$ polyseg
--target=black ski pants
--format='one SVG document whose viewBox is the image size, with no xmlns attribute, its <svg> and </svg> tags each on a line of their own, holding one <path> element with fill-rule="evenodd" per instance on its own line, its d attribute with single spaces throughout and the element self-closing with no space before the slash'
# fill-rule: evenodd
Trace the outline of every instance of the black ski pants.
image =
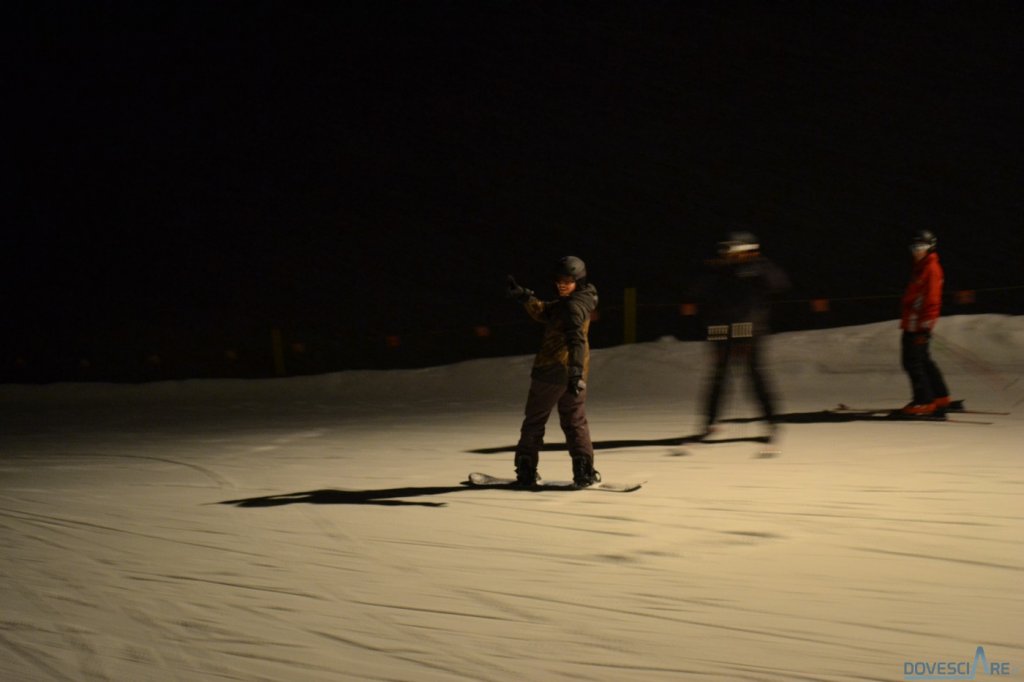
<svg viewBox="0 0 1024 682">
<path fill-rule="evenodd" d="M 711 381 L 706 393 L 705 404 L 706 425 L 710 426 L 717 421 L 724 395 L 728 370 L 731 364 L 742 364 L 748 375 L 752 390 L 763 411 L 763 417 L 769 421 L 775 421 L 775 399 L 767 378 L 761 367 L 761 349 L 757 336 L 744 338 L 730 338 L 712 341 L 714 366 Z"/>
<path fill-rule="evenodd" d="M 542 446 L 547 422 L 553 409 L 557 407 L 560 425 L 565 435 L 567 446 L 572 459 L 581 458 L 592 466 L 594 454 L 585 408 L 586 388 L 577 396 L 567 389 L 566 384 L 555 384 L 532 380 L 525 408 L 519 443 L 516 448 L 515 461 L 517 472 L 536 472 L 539 460 L 539 452 Z"/>
<path fill-rule="evenodd" d="M 936 398 L 948 396 L 949 392 L 941 372 L 930 356 L 930 332 L 910 332 L 904 331 L 901 340 L 901 357 L 902 365 L 910 380 L 913 394 L 912 400 L 913 404 L 922 405 L 932 403 Z"/>
</svg>

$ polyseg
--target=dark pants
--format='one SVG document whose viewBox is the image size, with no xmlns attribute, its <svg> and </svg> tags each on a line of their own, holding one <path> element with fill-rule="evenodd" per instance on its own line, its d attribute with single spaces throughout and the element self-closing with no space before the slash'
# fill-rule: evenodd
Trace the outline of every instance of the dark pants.
<svg viewBox="0 0 1024 682">
<path fill-rule="evenodd" d="M 939 397 L 948 396 L 949 392 L 939 369 L 930 356 L 929 348 L 930 344 L 930 332 L 908 332 L 904 331 L 901 341 L 901 355 L 902 365 L 910 380 L 913 393 L 913 404 L 922 405 L 930 403 Z"/>
<path fill-rule="evenodd" d="M 767 380 L 760 367 L 760 348 L 757 337 L 731 338 L 712 342 L 714 350 L 714 370 L 711 383 L 707 392 L 705 405 L 706 425 L 714 424 L 717 420 L 724 395 L 728 368 L 734 362 L 742 363 L 746 370 L 755 396 L 762 408 L 764 418 L 770 421 L 775 421 L 774 397 Z"/>
<path fill-rule="evenodd" d="M 520 440 L 516 448 L 515 461 L 517 472 L 535 472 L 539 459 L 539 452 L 543 442 L 546 424 L 553 409 L 557 406 L 561 428 L 565 435 L 568 449 L 573 459 L 582 458 L 592 465 L 594 454 L 585 411 L 586 389 L 577 396 L 567 390 L 567 385 L 548 383 L 532 380 L 525 408 Z"/>
</svg>

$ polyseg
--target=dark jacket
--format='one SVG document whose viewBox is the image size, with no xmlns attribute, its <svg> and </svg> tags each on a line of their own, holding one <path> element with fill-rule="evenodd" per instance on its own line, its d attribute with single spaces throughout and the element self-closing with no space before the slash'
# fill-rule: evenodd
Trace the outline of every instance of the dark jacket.
<svg viewBox="0 0 1024 682">
<path fill-rule="evenodd" d="M 753 336 L 769 332 L 770 296 L 790 288 L 790 282 L 785 272 L 764 256 L 755 253 L 741 258 L 721 258 L 708 261 L 706 273 L 691 290 L 692 297 L 701 305 L 705 321 L 709 325 L 730 325 L 751 323 Z"/>
<path fill-rule="evenodd" d="M 545 324 L 541 347 L 535 358 L 531 378 L 548 383 L 567 383 L 570 375 L 581 374 L 585 381 L 589 371 L 589 347 L 588 334 L 592 312 L 596 309 L 598 302 L 597 290 L 593 285 L 588 284 L 579 288 L 568 297 L 546 302 L 533 297 L 527 300 L 524 305 L 528 313 L 536 320 Z"/>
</svg>

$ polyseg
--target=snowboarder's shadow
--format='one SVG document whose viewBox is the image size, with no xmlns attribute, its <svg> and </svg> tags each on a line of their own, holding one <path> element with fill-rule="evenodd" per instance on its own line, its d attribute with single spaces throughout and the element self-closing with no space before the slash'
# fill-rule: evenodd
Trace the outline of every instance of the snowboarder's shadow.
<svg viewBox="0 0 1024 682">
<path fill-rule="evenodd" d="M 469 490 L 471 488 L 461 486 L 450 486 L 407 487 L 371 490 L 351 490 L 325 489 L 263 496 L 223 501 L 219 504 L 227 504 L 247 508 L 260 508 L 296 504 L 360 505 L 442 507 L 447 505 L 443 502 L 412 502 L 401 498 L 441 495 Z"/>
</svg>

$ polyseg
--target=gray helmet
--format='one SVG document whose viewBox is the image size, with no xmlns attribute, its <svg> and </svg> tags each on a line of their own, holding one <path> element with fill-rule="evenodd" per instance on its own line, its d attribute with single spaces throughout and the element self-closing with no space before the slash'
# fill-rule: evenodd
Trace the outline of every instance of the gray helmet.
<svg viewBox="0 0 1024 682">
<path fill-rule="evenodd" d="M 587 274 L 585 264 L 580 258 L 573 256 L 566 256 L 559 259 L 555 265 L 552 273 L 557 277 L 571 276 L 574 280 L 578 281 L 586 278 Z"/>
<path fill-rule="evenodd" d="M 912 234 L 911 241 L 911 246 L 922 245 L 926 245 L 930 251 L 935 249 L 937 245 L 937 238 L 932 231 L 925 229 L 918 229 Z"/>
</svg>

